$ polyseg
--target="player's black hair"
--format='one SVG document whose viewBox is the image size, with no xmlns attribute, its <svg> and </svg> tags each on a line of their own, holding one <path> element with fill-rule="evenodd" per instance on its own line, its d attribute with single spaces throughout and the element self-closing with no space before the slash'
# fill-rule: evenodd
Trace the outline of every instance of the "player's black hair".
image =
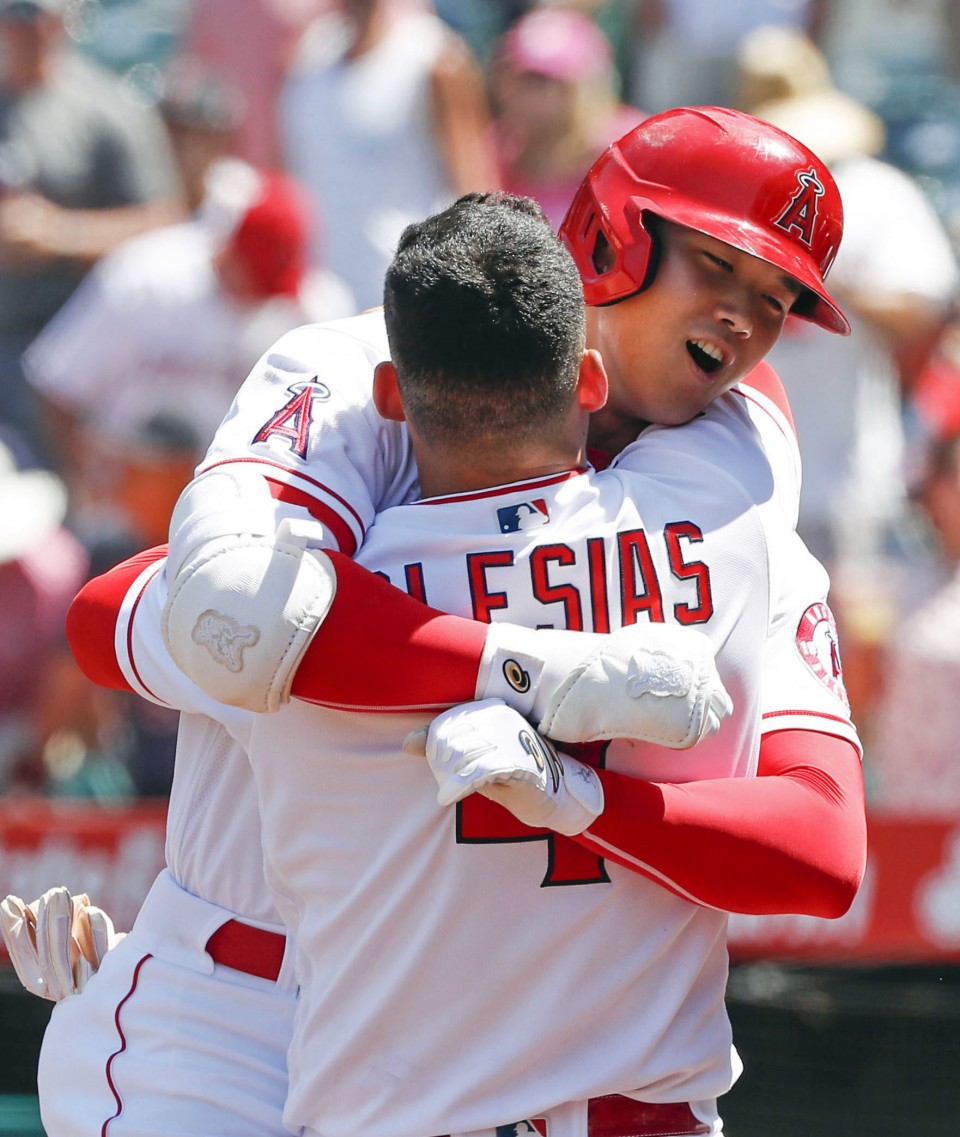
<svg viewBox="0 0 960 1137">
<path fill-rule="evenodd" d="M 468 194 L 443 211 L 405 229 L 385 278 L 384 301 L 387 335 L 407 415 L 424 437 L 433 440 L 467 440 L 488 435 L 518 440 L 542 434 L 570 408 L 585 340 L 585 306 L 576 267 L 539 206 L 529 198 L 502 193 Z"/>
</svg>

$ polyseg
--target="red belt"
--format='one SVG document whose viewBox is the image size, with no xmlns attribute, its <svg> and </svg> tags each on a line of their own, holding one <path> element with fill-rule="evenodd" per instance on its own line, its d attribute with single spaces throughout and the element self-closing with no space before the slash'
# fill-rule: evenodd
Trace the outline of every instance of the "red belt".
<svg viewBox="0 0 960 1137">
<path fill-rule="evenodd" d="M 618 1095 L 609 1095 L 588 1100 L 588 1137 L 704 1137 L 711 1132 L 712 1126 L 698 1121 L 687 1103 L 651 1104 Z M 510 1125 L 497 1126 L 497 1135 L 510 1133 L 530 1136 L 531 1132 L 549 1137 L 549 1129 L 544 1118 L 535 1118 Z"/>
<path fill-rule="evenodd" d="M 712 1126 L 698 1121 L 687 1103 L 651 1104 L 618 1095 L 609 1095 L 588 1101 L 588 1137 L 689 1137 L 699 1137 L 710 1133 Z"/>
<path fill-rule="evenodd" d="M 214 932 L 206 944 L 206 951 L 217 963 L 253 976 L 273 981 L 278 979 L 286 948 L 286 937 L 281 934 L 254 927 L 237 920 L 229 920 Z"/>
</svg>

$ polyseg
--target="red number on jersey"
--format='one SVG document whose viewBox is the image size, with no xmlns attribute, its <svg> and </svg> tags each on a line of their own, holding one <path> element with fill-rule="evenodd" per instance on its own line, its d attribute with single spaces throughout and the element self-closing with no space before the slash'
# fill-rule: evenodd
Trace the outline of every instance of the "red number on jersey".
<svg viewBox="0 0 960 1137">
<path fill-rule="evenodd" d="M 472 844 L 531 842 L 546 842 L 547 864 L 541 887 L 609 883 L 604 859 L 569 838 L 548 829 L 533 828 L 526 826 L 500 805 L 475 793 L 457 804 L 457 843 Z M 605 743 L 564 747 L 585 763 L 602 768 Z"/>
</svg>

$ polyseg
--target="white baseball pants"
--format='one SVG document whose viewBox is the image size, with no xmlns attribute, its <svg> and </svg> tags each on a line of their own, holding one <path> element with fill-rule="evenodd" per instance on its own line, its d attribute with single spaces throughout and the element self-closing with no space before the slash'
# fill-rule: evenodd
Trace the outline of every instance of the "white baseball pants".
<svg viewBox="0 0 960 1137">
<path fill-rule="evenodd" d="M 291 1036 L 296 997 L 291 952 L 285 953 L 276 982 L 215 963 L 205 948 L 213 933 L 234 915 L 182 890 L 166 870 L 155 882 L 129 935 L 105 957 L 100 969 L 81 995 L 71 996 L 55 1007 L 41 1046 L 38 1082 L 42 1122 L 50 1137 L 287 1137 L 281 1119 L 287 1088 L 286 1052 Z"/>
</svg>

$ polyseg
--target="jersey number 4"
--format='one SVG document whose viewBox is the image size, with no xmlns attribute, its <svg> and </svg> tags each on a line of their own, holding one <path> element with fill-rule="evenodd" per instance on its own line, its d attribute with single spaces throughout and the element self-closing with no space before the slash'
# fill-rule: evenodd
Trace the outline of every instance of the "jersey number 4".
<svg viewBox="0 0 960 1137">
<path fill-rule="evenodd" d="M 457 804 L 457 842 L 461 844 L 476 844 L 530 842 L 546 842 L 547 868 L 540 887 L 608 883 L 610 879 L 606 870 L 604 859 L 571 839 L 548 829 L 531 828 L 523 824 L 503 807 L 477 794 L 473 794 Z M 565 748 L 589 765 L 602 768 L 605 743 Z"/>
</svg>

